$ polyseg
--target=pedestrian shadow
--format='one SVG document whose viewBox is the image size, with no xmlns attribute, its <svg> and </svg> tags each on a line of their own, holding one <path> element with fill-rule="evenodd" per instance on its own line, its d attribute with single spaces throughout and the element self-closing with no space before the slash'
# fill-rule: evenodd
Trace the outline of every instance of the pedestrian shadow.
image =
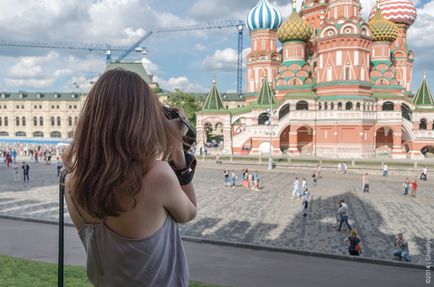
<svg viewBox="0 0 434 287">
<path fill-rule="evenodd" d="M 232 220 L 220 226 L 221 218 L 204 217 L 182 228 L 183 235 L 227 241 L 308 251 L 342 255 L 348 255 L 347 245 L 343 241 L 349 236 L 349 231 L 336 232 L 336 222 L 337 202 L 343 199 L 349 205 L 349 218 L 351 226 L 358 231 L 362 244 L 362 256 L 379 259 L 393 259 L 392 253 L 396 233 L 402 230 L 391 230 L 378 210 L 367 201 L 351 192 L 348 192 L 340 195 L 327 197 L 312 196 L 308 210 L 308 216 L 304 217 L 301 212 L 295 216 L 291 220 L 283 229 L 277 229 L 280 225 L 260 222 L 252 224 L 249 220 Z M 403 235 L 412 247 L 410 251 L 413 263 L 424 264 L 426 240 L 422 238 L 423 234 L 413 234 L 408 232 Z M 277 235 L 276 230 L 281 230 Z"/>
</svg>

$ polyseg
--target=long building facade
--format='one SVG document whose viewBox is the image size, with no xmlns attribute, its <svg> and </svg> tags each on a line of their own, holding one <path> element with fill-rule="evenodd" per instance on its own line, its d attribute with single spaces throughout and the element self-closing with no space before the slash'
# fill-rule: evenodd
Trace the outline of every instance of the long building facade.
<svg viewBox="0 0 434 287">
<path fill-rule="evenodd" d="M 307 155 L 329 157 L 369 158 L 380 154 L 398 158 L 421 158 L 434 151 L 434 101 L 425 76 L 416 93 L 411 92 L 414 55 L 408 48 L 407 31 L 416 19 L 416 8 L 410 0 L 378 0 L 367 22 L 361 17 L 361 5 L 359 0 L 305 0 L 300 11 L 296 10 L 294 2 L 292 12 L 283 22 L 278 10 L 266 0 L 259 0 L 258 4 L 248 13 L 247 22 L 251 37 L 251 50 L 247 57 L 247 93 L 239 96 L 244 100 L 240 108 L 226 108 L 214 82 L 204 107 L 197 117 L 198 145 L 207 144 L 209 131 L 218 127 L 223 133 L 223 153 L 234 154 L 284 153 L 290 156 Z"/>
</svg>

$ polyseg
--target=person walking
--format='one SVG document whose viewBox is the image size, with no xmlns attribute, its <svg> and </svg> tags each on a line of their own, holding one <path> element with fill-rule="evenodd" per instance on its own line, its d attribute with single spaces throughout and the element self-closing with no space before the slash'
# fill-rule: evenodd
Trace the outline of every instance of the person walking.
<svg viewBox="0 0 434 287">
<path fill-rule="evenodd" d="M 408 195 L 408 194 L 410 187 L 410 181 L 408 177 L 406 177 L 402 185 L 404 188 L 403 196 L 404 195 Z"/>
<path fill-rule="evenodd" d="M 352 229 L 348 221 L 348 206 L 343 199 L 338 203 L 340 204 L 340 208 L 338 209 L 338 213 L 340 216 L 340 221 L 339 226 L 337 230 L 338 231 L 340 232 L 343 224 L 345 223 L 345 224 L 350 232 Z"/>
<path fill-rule="evenodd" d="M 315 170 L 312 174 L 312 186 L 317 186 L 317 175 Z"/>
<path fill-rule="evenodd" d="M 427 179 L 427 167 L 424 167 L 421 172 L 420 180 L 422 180 L 426 181 Z"/>
<path fill-rule="evenodd" d="M 12 157 L 13 163 L 16 163 L 17 153 L 16 149 L 13 149 L 12 153 Z"/>
<path fill-rule="evenodd" d="M 360 239 L 359 239 L 357 231 L 354 229 L 352 229 L 349 236 L 345 239 L 345 242 L 347 242 L 349 255 L 354 256 L 360 256 L 361 252 L 361 247 L 360 243 L 361 243 Z"/>
<path fill-rule="evenodd" d="M 61 160 L 58 156 L 57 158 L 57 176 L 59 177 L 61 173 L 61 171 L 63 167 L 63 163 L 62 158 Z"/>
<path fill-rule="evenodd" d="M 253 189 L 255 190 L 259 190 L 259 185 L 260 179 L 258 171 L 255 171 L 253 175 Z"/>
<path fill-rule="evenodd" d="M 224 183 L 225 187 L 229 187 L 230 186 L 230 182 L 229 177 L 230 173 L 228 169 L 225 169 L 224 172 Z"/>
<path fill-rule="evenodd" d="M 25 162 L 24 161 L 22 167 L 23 171 L 23 175 L 24 179 L 23 181 L 25 182 L 27 181 L 28 183 L 29 179 L 29 172 L 30 166 Z"/>
<path fill-rule="evenodd" d="M 417 189 L 418 185 L 417 178 L 416 178 L 412 181 L 411 186 L 412 190 L 411 197 L 415 198 L 416 196 Z"/>
<path fill-rule="evenodd" d="M 395 258 L 396 259 L 400 260 L 404 259 L 407 262 L 411 261 L 408 245 L 407 241 L 406 240 L 405 241 L 402 233 L 398 233 L 395 238 L 395 240 L 394 244 L 395 248 L 392 253 Z"/>
<path fill-rule="evenodd" d="M 179 229 L 179 224 L 186 223 L 194 219 L 197 212 L 195 191 L 192 182 L 196 166 L 196 159 L 191 153 L 184 151 L 182 133 L 185 117 L 184 112 L 180 109 L 171 109 L 176 112 L 177 117 L 170 119 L 163 112 L 163 106 L 146 82 L 136 73 L 120 69 L 114 69 L 105 72 L 96 82 L 87 96 L 86 103 L 80 114 L 73 140 L 64 155 L 65 169 L 69 172 L 65 181 L 65 196 L 68 209 L 72 221 L 77 230 L 87 255 L 87 276 L 94 286 L 172 286 L 187 287 L 189 283 L 188 264 Z"/>
<path fill-rule="evenodd" d="M 365 173 L 362 178 L 363 192 L 364 193 L 369 193 L 369 184 L 368 173 Z"/>
<path fill-rule="evenodd" d="M 237 177 L 234 171 L 232 171 L 231 176 L 231 183 L 232 189 L 234 189 L 236 185 L 236 181 Z"/>
<path fill-rule="evenodd" d="M 17 164 L 15 163 L 13 163 L 13 176 L 14 182 L 17 182 L 15 183 L 19 182 L 19 169 Z"/>
<path fill-rule="evenodd" d="M 293 182 L 292 199 L 295 199 L 296 195 L 298 198 L 299 188 L 299 182 L 298 177 L 295 177 L 295 180 Z"/>
<path fill-rule="evenodd" d="M 308 191 L 307 181 L 306 178 L 303 177 L 302 182 L 302 187 L 300 195 L 301 196 L 306 192 Z"/>
<path fill-rule="evenodd" d="M 383 176 L 386 177 L 387 177 L 389 173 L 387 164 L 385 163 L 384 162 L 383 169 Z"/>
<path fill-rule="evenodd" d="M 249 189 L 249 180 L 248 182 L 249 173 L 247 167 L 245 170 L 244 168 L 242 172 L 243 182 L 243 187 L 247 189 L 248 187 Z"/>
<path fill-rule="evenodd" d="M 304 191 L 301 197 L 302 201 L 301 207 L 303 214 L 303 216 L 307 216 L 307 212 L 309 199 L 309 195 L 310 195 L 307 189 L 305 190 L 307 191 Z"/>
</svg>

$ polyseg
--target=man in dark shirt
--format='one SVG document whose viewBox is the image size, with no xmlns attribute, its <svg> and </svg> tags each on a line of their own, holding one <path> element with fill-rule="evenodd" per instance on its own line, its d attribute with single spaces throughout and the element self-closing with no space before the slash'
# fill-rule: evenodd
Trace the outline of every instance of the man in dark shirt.
<svg viewBox="0 0 434 287">
<path fill-rule="evenodd" d="M 23 169 L 24 183 L 26 180 L 29 181 L 29 172 L 30 166 L 25 162 L 23 162 L 22 169 Z"/>
</svg>

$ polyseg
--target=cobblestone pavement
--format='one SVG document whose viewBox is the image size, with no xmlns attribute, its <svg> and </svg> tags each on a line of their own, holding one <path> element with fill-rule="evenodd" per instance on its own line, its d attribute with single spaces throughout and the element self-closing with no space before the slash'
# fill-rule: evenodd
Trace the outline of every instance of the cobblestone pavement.
<svg viewBox="0 0 434 287">
<path fill-rule="evenodd" d="M 402 231 L 409 242 L 410 252 L 414 263 L 423 264 L 426 253 L 426 237 L 433 234 L 434 206 L 434 185 L 432 181 L 420 182 L 416 199 L 402 195 L 402 181 L 404 176 L 395 175 L 384 178 L 379 170 L 377 175 L 370 174 L 371 193 L 362 194 L 360 174 L 337 175 L 330 171 L 324 171 L 317 187 L 310 186 L 311 198 L 307 216 L 303 217 L 300 212 L 301 200 L 291 200 L 292 181 L 295 176 L 310 178 L 311 169 L 278 169 L 270 172 L 258 166 L 263 186 L 259 191 L 245 190 L 239 181 L 235 189 L 223 187 L 223 170 L 226 166 L 217 166 L 211 163 L 200 163 L 197 169 L 194 182 L 197 191 L 199 211 L 196 219 L 190 223 L 182 226 L 181 230 L 184 235 L 278 247 L 335 254 L 347 254 L 347 248 L 343 241 L 347 235 L 346 231 L 339 232 L 335 231 L 336 221 L 336 203 L 341 199 L 345 199 L 349 206 L 350 224 L 358 230 L 362 243 L 362 256 L 384 259 L 392 259 L 391 253 L 395 234 Z M 55 165 L 48 166 L 43 164 L 36 165 L 32 163 L 30 171 L 30 183 L 23 183 L 20 169 L 20 182 L 14 183 L 12 170 L 0 165 L 0 214 L 56 221 L 58 220 L 58 179 Z M 228 166 L 235 169 L 240 179 L 242 166 Z M 71 221 L 66 211 L 66 223 Z"/>
</svg>

